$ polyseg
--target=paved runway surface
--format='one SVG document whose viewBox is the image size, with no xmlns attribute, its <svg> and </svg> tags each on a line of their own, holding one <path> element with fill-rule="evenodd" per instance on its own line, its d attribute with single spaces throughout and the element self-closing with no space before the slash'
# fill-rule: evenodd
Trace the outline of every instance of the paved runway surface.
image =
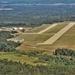
<svg viewBox="0 0 75 75">
<path fill-rule="evenodd" d="M 75 23 L 71 23 L 62 29 L 49 39 L 43 43 L 39 43 L 38 45 L 43 44 L 53 44 L 55 42 L 65 33 L 72 27 L 75 25 Z"/>
<path fill-rule="evenodd" d="M 43 30 L 37 33 L 37 34 L 41 34 L 49 30 L 59 24 L 54 24 L 52 25 L 51 25 Z"/>
</svg>

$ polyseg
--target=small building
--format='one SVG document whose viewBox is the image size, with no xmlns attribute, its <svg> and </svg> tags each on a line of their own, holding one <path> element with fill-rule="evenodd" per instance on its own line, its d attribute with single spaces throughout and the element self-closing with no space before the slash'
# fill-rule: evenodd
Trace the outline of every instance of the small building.
<svg viewBox="0 0 75 75">
<path fill-rule="evenodd" d="M 20 39 L 22 40 L 14 40 L 14 42 L 20 43 L 24 42 L 24 39 Z"/>
<path fill-rule="evenodd" d="M 18 28 L 14 27 L 13 29 L 14 31 L 18 30 Z"/>
<path fill-rule="evenodd" d="M 7 41 L 13 41 L 17 43 L 21 43 L 24 42 L 24 39 L 18 39 L 14 38 L 12 39 L 7 39 Z"/>
<path fill-rule="evenodd" d="M 25 29 L 23 27 L 19 27 L 19 31 L 24 32 L 25 32 Z"/>
<path fill-rule="evenodd" d="M 12 34 L 18 33 L 18 28 L 14 27 L 11 31 Z"/>
<path fill-rule="evenodd" d="M 19 27 L 19 30 L 23 30 L 24 28 L 23 27 Z"/>
</svg>

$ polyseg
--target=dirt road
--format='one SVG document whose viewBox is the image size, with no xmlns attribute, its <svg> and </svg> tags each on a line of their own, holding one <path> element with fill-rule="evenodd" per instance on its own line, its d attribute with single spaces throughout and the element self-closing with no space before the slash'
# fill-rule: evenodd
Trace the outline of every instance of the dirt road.
<svg viewBox="0 0 75 75">
<path fill-rule="evenodd" d="M 65 33 L 72 27 L 75 25 L 75 23 L 71 23 L 62 29 L 49 39 L 43 43 L 38 43 L 41 44 L 53 44 L 55 42 Z"/>
</svg>

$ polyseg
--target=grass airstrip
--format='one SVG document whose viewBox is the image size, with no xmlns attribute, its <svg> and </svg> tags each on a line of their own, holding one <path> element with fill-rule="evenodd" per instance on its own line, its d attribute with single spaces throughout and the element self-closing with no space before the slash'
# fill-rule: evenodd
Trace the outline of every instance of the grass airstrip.
<svg viewBox="0 0 75 75">
<path fill-rule="evenodd" d="M 43 45 L 37 45 L 37 43 L 41 43 L 44 42 L 70 23 L 69 22 L 58 23 L 58 25 L 43 33 L 43 34 L 21 34 L 15 38 L 24 38 L 24 41 L 21 46 L 16 49 L 20 49 L 20 50 L 22 49 L 22 50 L 46 50 L 49 51 L 51 49 L 51 50 L 54 50 L 54 49 L 59 48 L 57 47 L 55 48 L 55 46 L 54 47 L 52 45 L 45 45 L 43 46 Z M 46 28 L 45 27 L 47 27 L 50 26 L 51 24 L 49 25 L 48 23 L 47 26 L 46 25 L 43 25 L 43 27 L 41 26 L 40 27 L 37 27 L 33 29 L 32 30 L 31 32 L 35 33 L 35 31 L 37 31 L 38 28 L 38 32 Z M 59 47 L 60 47 L 61 44 L 59 44 Z M 34 31 L 34 30 L 36 30 Z M 62 47 L 62 46 L 61 47 Z"/>
</svg>

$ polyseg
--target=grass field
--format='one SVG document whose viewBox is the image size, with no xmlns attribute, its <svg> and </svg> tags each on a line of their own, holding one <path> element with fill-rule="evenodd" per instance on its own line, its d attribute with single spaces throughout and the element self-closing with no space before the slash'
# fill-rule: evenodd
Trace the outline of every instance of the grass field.
<svg viewBox="0 0 75 75">
<path fill-rule="evenodd" d="M 60 38 L 53 44 L 51 45 L 45 45 L 37 46 L 41 48 L 47 49 L 46 53 L 51 54 L 53 52 L 54 52 L 55 49 L 60 48 L 65 48 L 74 49 L 75 51 L 75 26 L 74 26 Z"/>
<path fill-rule="evenodd" d="M 41 26 L 39 26 L 32 29 L 31 32 L 35 32 L 33 33 L 38 32 L 50 26 L 52 24 L 44 24 Z"/>
<path fill-rule="evenodd" d="M 63 28 L 70 23 L 66 22 L 63 22 L 65 23 L 58 23 L 58 25 L 49 30 L 44 33 L 44 34 L 48 34 L 53 33 L 54 34 L 61 30 Z"/>
<path fill-rule="evenodd" d="M 53 34 L 47 35 L 49 34 L 40 34 L 42 35 L 38 34 L 39 35 L 35 34 L 28 34 L 22 35 L 22 33 L 20 37 L 18 35 L 17 39 L 19 37 L 20 38 L 24 38 L 24 41 L 21 46 L 16 49 L 18 49 L 22 50 L 20 49 L 24 50 L 28 50 L 35 49 L 33 48 L 38 45 L 36 44 L 40 42 L 41 43 L 45 41 L 50 38 Z"/>
<path fill-rule="evenodd" d="M 26 62 L 28 64 L 32 64 L 32 66 L 34 62 L 38 60 L 35 56 L 35 58 L 33 57 L 29 57 L 26 55 L 17 54 L 13 53 L 1 52 L 0 53 L 0 59 L 8 59 L 10 61 L 11 60 L 19 62 L 20 60 L 21 63 L 25 63 Z"/>
<path fill-rule="evenodd" d="M 75 49 L 75 45 L 74 47 L 75 43 L 75 26 L 73 26 L 70 30 L 61 37 L 58 41 L 53 44 L 54 45 L 62 47 L 65 47 Z"/>
</svg>

